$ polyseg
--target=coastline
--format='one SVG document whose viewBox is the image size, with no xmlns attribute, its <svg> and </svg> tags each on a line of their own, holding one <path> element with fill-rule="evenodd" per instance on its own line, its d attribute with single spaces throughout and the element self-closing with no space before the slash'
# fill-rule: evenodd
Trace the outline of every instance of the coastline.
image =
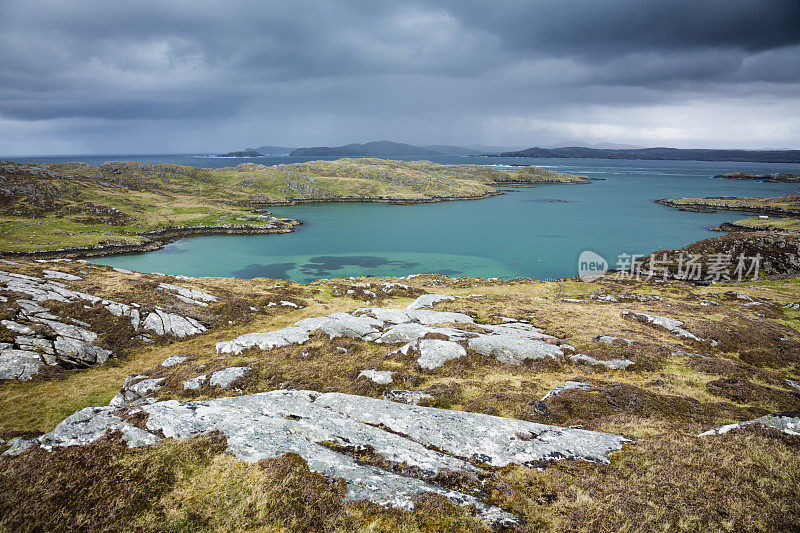
<svg viewBox="0 0 800 533">
<path fill-rule="evenodd" d="M 142 243 L 101 243 L 96 245 L 25 251 L 8 251 L 0 250 L 0 257 L 32 258 L 39 259 L 74 259 L 145 253 L 159 250 L 166 245 L 186 238 L 217 235 L 251 235 L 292 233 L 296 226 L 302 225 L 302 221 L 296 219 L 283 218 L 275 220 L 270 226 L 243 225 L 229 226 L 200 226 L 168 227 L 131 234 L 131 236 L 146 237 Z M 251 201 L 246 204 L 256 209 L 275 206 L 281 207 L 315 203 L 357 203 L 361 202 L 384 203 L 396 205 L 406 205 L 464 200 L 478 200 L 506 194 L 498 190 L 479 195 L 465 196 L 432 196 L 425 198 L 382 197 L 294 198 L 289 200 L 261 201 Z"/>
<path fill-rule="evenodd" d="M 682 203 L 674 202 L 668 199 L 660 199 L 653 202 L 670 207 L 689 212 L 704 212 L 727 211 L 734 211 L 749 212 L 757 214 L 769 215 L 781 217 L 795 217 L 800 216 L 800 211 L 794 210 L 788 210 L 780 208 L 760 207 L 725 204 L 715 204 L 695 202 L 691 203 Z"/>
<path fill-rule="evenodd" d="M 452 196 L 445 196 L 433 195 L 423 198 L 412 198 L 377 196 L 330 197 L 321 197 L 291 198 L 284 200 L 260 200 L 249 201 L 248 205 L 258 208 L 265 207 L 278 207 L 291 206 L 303 204 L 322 203 L 383 203 L 399 205 L 405 205 L 465 200 L 477 200 L 484 199 L 504 194 L 502 191 L 491 191 L 478 195 Z"/>
<path fill-rule="evenodd" d="M 133 244 L 99 244 L 81 247 L 70 247 L 44 250 L 24 251 L 0 251 L 0 257 L 34 258 L 41 259 L 69 259 L 112 256 L 156 251 L 171 243 L 185 238 L 202 236 L 221 235 L 238 235 L 283 234 L 293 232 L 295 227 L 303 223 L 297 219 L 281 219 L 268 226 L 243 225 L 231 226 L 202 226 L 170 227 L 134 234 L 147 238 L 144 242 Z"/>
</svg>

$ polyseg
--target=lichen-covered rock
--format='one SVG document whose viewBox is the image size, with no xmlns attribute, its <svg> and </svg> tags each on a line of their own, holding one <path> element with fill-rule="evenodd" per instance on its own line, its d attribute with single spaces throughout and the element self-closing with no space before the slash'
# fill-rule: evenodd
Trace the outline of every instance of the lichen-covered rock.
<svg viewBox="0 0 800 533">
<path fill-rule="evenodd" d="M 46 278 L 55 279 L 61 279 L 71 281 L 81 280 L 82 278 L 78 276 L 63 272 L 44 269 L 43 273 Z"/>
<path fill-rule="evenodd" d="M 421 401 L 427 399 L 434 400 L 434 396 L 421 391 L 405 390 L 388 390 L 383 393 L 383 399 L 391 401 L 399 402 L 413 405 L 417 405 Z"/>
<path fill-rule="evenodd" d="M 322 331 L 331 338 L 340 337 L 347 337 L 359 339 L 363 339 L 373 334 L 377 334 L 382 323 L 377 320 L 364 316 L 354 316 L 346 313 L 338 312 L 325 316 L 305 319 L 297 322 L 296 326 L 305 330 L 308 332 L 318 330 Z"/>
<path fill-rule="evenodd" d="M 722 435 L 732 430 L 756 424 L 760 424 L 764 426 L 776 429 L 786 434 L 791 435 L 800 436 L 800 411 L 793 411 L 789 412 L 770 414 L 753 420 L 726 425 L 715 428 L 702 433 L 698 436 Z"/>
<path fill-rule="evenodd" d="M 189 357 L 183 356 L 174 355 L 169 357 L 162 362 L 159 366 L 166 367 L 171 367 L 182 363 L 186 361 Z"/>
<path fill-rule="evenodd" d="M 161 336 L 171 336 L 181 338 L 198 334 L 207 331 L 205 327 L 197 321 L 190 317 L 185 317 L 162 310 L 158 308 L 147 316 L 143 322 L 142 327 L 144 329 L 150 330 Z"/>
<path fill-rule="evenodd" d="M 636 321 L 645 324 L 647 324 L 662 328 L 681 338 L 702 342 L 700 338 L 682 327 L 684 322 L 671 318 L 628 311 L 622 311 L 622 318 Z"/>
<path fill-rule="evenodd" d="M 186 303 L 205 307 L 210 303 L 217 302 L 218 298 L 207 293 L 197 290 L 166 283 L 160 283 L 158 286 L 159 289 L 172 293 L 176 298 Z"/>
<path fill-rule="evenodd" d="M 558 396 L 562 393 L 567 390 L 576 389 L 586 391 L 598 388 L 594 385 L 587 383 L 575 381 L 566 381 L 561 385 L 556 387 L 550 391 L 544 396 L 541 399 L 541 401 L 545 401 L 550 398 Z"/>
<path fill-rule="evenodd" d="M 468 413 L 408 405 L 389 401 L 337 393 L 322 394 L 309 391 L 279 390 L 260 394 L 186 402 L 172 400 L 142 405 L 132 408 L 145 414 L 145 428 L 138 427 L 127 421 L 112 406 L 84 408 L 66 419 L 51 432 L 25 444 L 16 444 L 6 453 L 15 454 L 28 446 L 37 444 L 45 448 L 86 444 L 99 438 L 109 430 L 119 430 L 131 447 L 151 444 L 165 437 L 188 437 L 216 430 L 227 436 L 228 451 L 242 460 L 252 462 L 292 452 L 301 455 L 313 471 L 345 479 L 348 485 L 348 499 L 363 499 L 404 509 L 413 508 L 412 496 L 421 492 L 438 493 L 459 504 L 474 505 L 490 523 L 511 526 L 517 518 L 473 496 L 434 484 L 432 479 L 443 469 L 480 473 L 485 466 L 500 467 L 512 464 L 534 464 L 563 459 L 579 459 L 607 463 L 610 455 L 631 440 L 617 435 L 551 426 L 475 413 Z M 406 475 L 360 462 L 346 451 L 367 449 L 390 464 L 409 467 Z"/>
<path fill-rule="evenodd" d="M 391 383 L 393 380 L 393 371 L 380 371 L 373 369 L 369 369 L 367 370 L 363 370 L 360 372 L 358 378 L 363 377 L 369 379 L 377 384 L 384 385 Z"/>
<path fill-rule="evenodd" d="M 199 390 L 201 386 L 205 383 L 207 379 L 207 375 L 202 375 L 183 381 L 183 386 L 184 390 Z"/>
<path fill-rule="evenodd" d="M 442 301 L 455 300 L 454 296 L 442 294 L 424 294 L 415 299 L 412 303 L 407 306 L 406 309 L 412 310 L 424 308 L 428 307 L 432 307 L 437 303 Z"/>
<path fill-rule="evenodd" d="M 145 375 L 131 375 L 126 378 L 122 388 L 109 403 L 110 406 L 119 406 L 136 402 L 147 397 L 150 394 L 158 390 L 165 378 L 149 378 Z"/>
<path fill-rule="evenodd" d="M 243 377 L 246 372 L 250 370 L 250 367 L 230 367 L 225 369 L 213 372 L 209 380 L 209 385 L 213 387 L 228 388 L 236 380 Z"/>
<path fill-rule="evenodd" d="M 519 364 L 529 359 L 542 359 L 547 357 L 557 359 L 564 354 L 560 347 L 540 340 L 504 334 L 505 335 L 482 335 L 468 340 L 469 348 L 482 355 L 494 357 L 500 362 L 504 363 Z"/>
<path fill-rule="evenodd" d="M 606 360 L 602 360 L 583 354 L 572 354 L 567 356 L 568 359 L 574 363 L 578 363 L 593 366 L 603 366 L 612 370 L 623 370 L 635 363 L 628 359 L 622 359 L 618 358 Z"/>
<path fill-rule="evenodd" d="M 9 349 L 5 349 L 0 352 L 0 380 L 29 380 L 46 365 L 39 353 L 34 351 Z"/>
<path fill-rule="evenodd" d="M 230 341 L 222 342 L 216 344 L 216 351 L 219 353 L 229 353 L 237 355 L 246 349 L 257 347 L 263 350 L 269 350 L 273 348 L 295 344 L 301 344 L 309 340 L 309 335 L 307 330 L 303 328 L 294 326 L 285 328 L 271 332 L 261 333 L 252 333 L 240 336 Z"/>
<path fill-rule="evenodd" d="M 424 369 L 434 369 L 442 366 L 445 362 L 466 356 L 466 350 L 459 344 L 455 342 L 435 339 L 423 339 L 417 342 L 417 348 L 419 355 L 417 362 L 420 367 Z"/>
</svg>

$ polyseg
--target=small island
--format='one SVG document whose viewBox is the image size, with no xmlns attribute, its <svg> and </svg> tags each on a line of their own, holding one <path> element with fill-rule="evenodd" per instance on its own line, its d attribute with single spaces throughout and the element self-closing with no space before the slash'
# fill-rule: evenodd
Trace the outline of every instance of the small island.
<svg viewBox="0 0 800 533">
<path fill-rule="evenodd" d="M 236 151 L 218 155 L 215 157 L 224 158 L 244 158 L 265 157 L 260 152 L 253 150 L 245 150 L 243 151 Z"/>
</svg>

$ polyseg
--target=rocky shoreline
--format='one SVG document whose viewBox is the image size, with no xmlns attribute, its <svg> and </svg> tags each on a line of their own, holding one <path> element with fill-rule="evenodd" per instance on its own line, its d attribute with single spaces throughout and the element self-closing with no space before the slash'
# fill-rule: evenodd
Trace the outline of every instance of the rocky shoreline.
<svg viewBox="0 0 800 533">
<path fill-rule="evenodd" d="M 763 215 L 768 215 L 782 217 L 795 217 L 800 216 L 800 211 L 778 208 L 760 207 L 746 206 L 731 204 L 715 204 L 695 202 L 691 203 L 680 203 L 667 199 L 658 199 L 655 203 L 689 212 L 714 212 L 720 210 L 724 210 L 748 212 Z"/>
<path fill-rule="evenodd" d="M 201 236 L 220 235 L 248 235 L 289 233 L 294 231 L 294 227 L 303 223 L 294 219 L 280 219 L 273 222 L 268 226 L 243 225 L 229 226 L 202 226 L 170 227 L 134 234 L 145 238 L 145 242 L 137 243 L 106 243 L 81 247 L 71 247 L 46 250 L 24 251 L 0 251 L 0 257 L 21 257 L 43 259 L 62 259 L 100 257 L 149 252 L 158 250 L 168 244 L 184 238 Z"/>
<path fill-rule="evenodd" d="M 475 200 L 484 199 L 500 195 L 505 193 L 499 191 L 492 191 L 479 195 L 457 196 L 445 196 L 433 195 L 423 198 L 409 198 L 377 196 L 335 197 L 319 197 L 291 198 L 284 200 L 274 200 L 252 201 L 247 204 L 259 207 L 277 207 L 316 203 L 356 203 L 360 202 L 375 203 L 385 203 L 399 205 L 408 205 L 424 203 L 435 203 L 448 201 L 471 200 Z"/>
<path fill-rule="evenodd" d="M 795 183 L 800 182 L 800 174 L 795 174 L 780 172 L 759 175 L 746 173 L 738 171 L 713 176 L 714 179 L 725 179 L 748 180 L 760 181 L 767 183 Z"/>
</svg>

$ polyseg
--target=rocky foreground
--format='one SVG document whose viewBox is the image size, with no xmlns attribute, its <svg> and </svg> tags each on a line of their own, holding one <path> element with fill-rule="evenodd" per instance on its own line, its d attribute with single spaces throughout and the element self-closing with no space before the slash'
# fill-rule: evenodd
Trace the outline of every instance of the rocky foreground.
<svg viewBox="0 0 800 533">
<path fill-rule="evenodd" d="M 0 523 L 6 529 L 220 529 L 283 528 L 307 531 L 346 530 L 623 529 L 647 527 L 792 530 L 800 525 L 800 333 L 800 281 L 790 278 L 733 285 L 600 278 L 592 283 L 412 276 L 400 279 L 366 277 L 304 284 L 271 280 L 198 279 L 131 272 L 75 261 L 3 262 L 0 275 L 1 410 Z"/>
</svg>

